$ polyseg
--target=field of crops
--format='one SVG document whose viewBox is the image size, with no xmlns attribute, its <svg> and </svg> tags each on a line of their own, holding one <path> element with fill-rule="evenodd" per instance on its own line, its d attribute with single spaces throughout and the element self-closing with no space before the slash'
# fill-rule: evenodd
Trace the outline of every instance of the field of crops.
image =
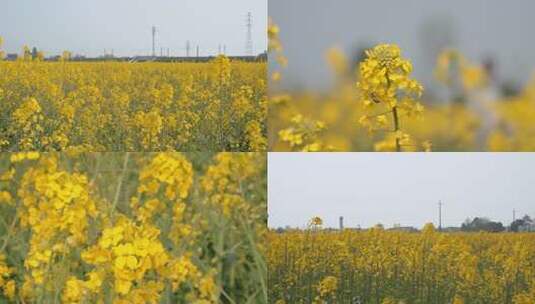
<svg viewBox="0 0 535 304">
<path fill-rule="evenodd" d="M 437 233 L 428 225 L 423 232 L 415 233 L 387 231 L 377 228 L 364 231 L 323 231 L 319 229 L 286 231 L 281 234 L 271 230 L 268 234 L 268 250 L 266 256 L 268 266 L 269 298 L 270 303 L 375 303 L 379 304 L 418 303 L 456 304 L 465 303 L 504 303 L 527 304 L 535 303 L 535 234 Z"/>
<path fill-rule="evenodd" d="M 263 303 L 267 302 L 266 269 L 261 242 L 266 232 L 266 158 L 264 153 L 50 153 L 23 152 L 0 154 L 0 303 Z"/>
<path fill-rule="evenodd" d="M 226 56 L 220 56 L 208 63 L 154 63 L 96 62 L 45 62 L 22 57 L 16 62 L 0 62 L 0 151 L 236 151 L 264 151 L 266 147 L 266 64 L 261 62 L 249 63 L 229 60 Z"/>
<path fill-rule="evenodd" d="M 524 88 L 517 92 L 504 94 L 498 92 L 484 66 L 472 61 L 456 50 L 446 48 L 437 56 L 433 79 L 447 92 L 447 100 L 434 100 L 413 76 L 410 58 L 405 58 L 402 50 L 397 45 L 385 44 L 369 49 L 355 69 L 349 64 L 349 60 L 341 50 L 332 47 L 325 56 L 335 78 L 333 88 L 327 92 L 302 91 L 298 90 L 287 92 L 279 88 L 278 83 L 285 83 L 284 69 L 288 63 L 282 44 L 278 37 L 280 29 L 271 22 L 269 29 L 270 47 L 273 70 L 270 76 L 270 89 L 268 123 L 268 146 L 270 151 L 535 151 L 535 83 L 535 78 L 526 81 Z"/>
</svg>

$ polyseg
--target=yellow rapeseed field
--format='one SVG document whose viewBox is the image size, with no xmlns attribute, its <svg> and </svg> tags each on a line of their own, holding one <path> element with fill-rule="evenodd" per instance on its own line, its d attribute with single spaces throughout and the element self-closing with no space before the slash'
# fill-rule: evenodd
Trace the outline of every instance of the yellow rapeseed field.
<svg viewBox="0 0 535 304">
<path fill-rule="evenodd" d="M 23 55 L 17 62 L 2 62 L 0 53 L 0 151 L 237 151 L 265 151 L 267 143 L 266 116 L 267 111 L 266 82 L 266 62 L 249 62 L 233 61 L 222 55 L 206 63 L 162 63 L 154 62 L 138 63 L 116 62 L 70 62 L 66 53 L 60 62 L 46 62 Z"/>
<path fill-rule="evenodd" d="M 485 69 L 454 49 L 445 49 L 436 58 L 435 79 L 448 93 L 448 100 L 432 100 L 424 94 L 425 88 L 411 76 L 412 64 L 397 45 L 389 44 L 378 45 L 366 51 L 363 61 L 353 70 L 346 55 L 336 47 L 327 51 L 326 58 L 335 78 L 332 90 L 322 93 L 302 91 L 286 92 L 278 88 L 278 83 L 284 82 L 284 69 L 288 63 L 283 46 L 278 36 L 280 29 L 271 21 L 268 32 L 270 41 L 269 45 L 273 69 L 270 75 L 270 83 L 268 121 L 268 147 L 270 151 L 535 151 L 535 77 L 526 83 L 525 87 L 516 94 L 505 96 L 495 95 L 493 86 Z"/>
<path fill-rule="evenodd" d="M 266 158 L 264 153 L 177 153 L 54 153 L 21 152 L 0 154 L 0 303 L 217 303 L 267 303 L 266 265 L 264 261 L 262 241 L 266 232 Z"/>
<path fill-rule="evenodd" d="M 530 304 L 535 303 L 535 235 L 531 233 L 443 233 L 435 231 L 430 223 L 420 232 L 415 233 L 392 231 L 386 231 L 379 227 L 366 230 L 327 231 L 317 227 L 307 230 L 292 230 L 283 232 L 269 231 L 266 257 L 268 268 L 269 302 L 278 304 L 301 303 L 327 303 L 422 304 L 501 303 Z"/>
</svg>

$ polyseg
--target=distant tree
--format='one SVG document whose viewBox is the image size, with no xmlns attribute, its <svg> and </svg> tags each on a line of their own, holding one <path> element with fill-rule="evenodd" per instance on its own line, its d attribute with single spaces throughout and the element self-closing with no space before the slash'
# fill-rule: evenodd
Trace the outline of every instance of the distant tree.
<svg viewBox="0 0 535 304">
<path fill-rule="evenodd" d="M 32 55 L 29 47 L 25 45 L 23 47 L 23 54 L 22 59 L 25 61 L 31 61 L 32 57 Z"/>
<path fill-rule="evenodd" d="M 38 51 L 36 47 L 33 47 L 32 50 L 32 59 L 33 59 L 35 60 L 38 56 Z"/>
<path fill-rule="evenodd" d="M 376 224 L 373 228 L 379 230 L 384 230 L 384 225 L 380 223 Z"/>
<path fill-rule="evenodd" d="M 483 231 L 490 232 L 501 232 L 505 230 L 505 228 L 501 222 L 495 222 L 485 218 L 476 217 L 471 221 L 468 219 L 462 224 L 461 229 L 462 231 L 473 232 Z"/>
<path fill-rule="evenodd" d="M 38 51 L 37 54 L 36 60 L 37 58 L 37 60 L 42 61 L 44 60 L 44 53 L 42 51 Z"/>
<path fill-rule="evenodd" d="M 510 227 L 511 231 L 516 232 L 520 231 L 519 230 L 519 227 L 523 226 L 525 223 L 523 219 L 517 219 L 511 223 Z"/>
<path fill-rule="evenodd" d="M 70 51 L 63 51 L 63 52 L 60 58 L 60 61 L 67 61 L 71 60 L 72 54 Z"/>
<path fill-rule="evenodd" d="M 520 227 L 526 225 L 533 223 L 533 219 L 528 215 L 526 215 L 520 219 L 517 219 L 511 223 L 510 227 L 511 231 L 516 232 L 518 232 Z"/>
<path fill-rule="evenodd" d="M 490 222 L 487 231 L 492 232 L 501 232 L 505 231 L 505 229 L 504 225 L 500 222 Z"/>
</svg>

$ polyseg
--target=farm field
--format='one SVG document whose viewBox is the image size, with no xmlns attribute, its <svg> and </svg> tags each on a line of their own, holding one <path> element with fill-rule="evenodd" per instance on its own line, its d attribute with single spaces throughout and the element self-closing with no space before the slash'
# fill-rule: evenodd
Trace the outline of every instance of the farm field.
<svg viewBox="0 0 535 304">
<path fill-rule="evenodd" d="M 262 153 L 74 153 L 70 152 L 58 153 L 21 152 L 0 154 L 0 303 L 267 303 L 267 293 L 263 238 L 266 232 L 266 156 Z"/>
<path fill-rule="evenodd" d="M 14 62 L 0 62 L 0 151 L 265 151 L 267 142 L 265 121 L 267 108 L 266 85 L 266 64 L 262 62 L 249 62 L 233 61 L 222 55 L 207 63 L 109 62 L 73 62 L 66 60 L 59 62 L 46 62 L 26 56 Z"/>
<path fill-rule="evenodd" d="M 531 233 L 502 233 L 498 234 L 482 233 L 444 233 L 435 231 L 430 224 L 421 232 L 415 233 L 390 231 L 374 228 L 365 231 L 351 230 L 340 231 L 315 229 L 278 232 L 271 230 L 268 234 L 268 248 L 266 256 L 268 266 L 269 296 L 270 303 L 377 303 L 389 304 L 412 303 L 506 303 L 524 304 L 535 303 L 535 235 Z"/>
</svg>

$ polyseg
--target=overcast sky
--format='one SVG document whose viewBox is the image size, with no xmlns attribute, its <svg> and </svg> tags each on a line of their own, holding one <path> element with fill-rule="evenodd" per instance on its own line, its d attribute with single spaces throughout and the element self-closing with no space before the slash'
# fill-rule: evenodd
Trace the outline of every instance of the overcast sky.
<svg viewBox="0 0 535 304">
<path fill-rule="evenodd" d="M 269 0 L 269 14 L 281 28 L 281 38 L 290 64 L 285 72 L 285 87 L 300 86 L 311 88 L 325 88 L 331 78 L 330 71 L 325 64 L 324 56 L 326 49 L 337 45 L 350 54 L 359 47 L 367 47 L 380 43 L 397 43 L 402 49 L 403 55 L 413 61 L 416 75 L 428 88 L 432 80 L 432 71 L 434 58 L 432 45 L 450 45 L 458 48 L 472 60 L 479 60 L 491 56 L 496 59 L 499 76 L 501 81 L 512 80 L 523 83 L 535 71 L 535 39 L 533 39 L 535 1 L 529 0 L 501 1 L 479 0 L 455 0 L 445 1 L 411 0 L 400 1 L 396 0 L 338 0 L 334 1 L 314 0 Z"/>
<path fill-rule="evenodd" d="M 527 214 L 535 216 L 535 153 L 323 153 L 269 153 L 268 168 L 268 210 L 270 227 L 304 227 L 312 216 L 322 217 L 326 226 L 338 227 L 338 216 L 344 216 L 345 227 L 369 227 L 382 222 L 387 228 L 397 223 L 406 226 L 422 227 L 426 222 L 438 223 L 438 200 L 443 201 L 443 226 L 459 226 L 466 218 L 480 216 L 500 221 L 507 225 L 512 221 L 512 209 L 517 209 L 517 218 Z"/>
<path fill-rule="evenodd" d="M 10 53 L 15 52 L 19 53 L 23 45 L 35 46 L 49 54 L 56 54 L 66 50 L 93 56 L 102 54 L 105 48 L 109 51 L 113 48 L 115 55 L 146 55 L 152 53 L 151 28 L 154 24 L 158 28 L 157 39 L 157 49 L 159 54 L 160 47 L 169 48 L 172 55 L 185 55 L 186 40 L 190 40 L 193 47 L 200 45 L 201 55 L 217 52 L 219 44 L 226 44 L 227 54 L 243 54 L 245 50 L 246 36 L 246 14 L 251 11 L 253 18 L 253 46 L 256 53 L 266 50 L 267 0 L 234 0 L 230 1 L 210 0 L 94 0 L 90 1 L 72 0 L 1 0 L 0 5 L 0 36 L 4 37 L 5 43 L 4 50 Z"/>
</svg>

